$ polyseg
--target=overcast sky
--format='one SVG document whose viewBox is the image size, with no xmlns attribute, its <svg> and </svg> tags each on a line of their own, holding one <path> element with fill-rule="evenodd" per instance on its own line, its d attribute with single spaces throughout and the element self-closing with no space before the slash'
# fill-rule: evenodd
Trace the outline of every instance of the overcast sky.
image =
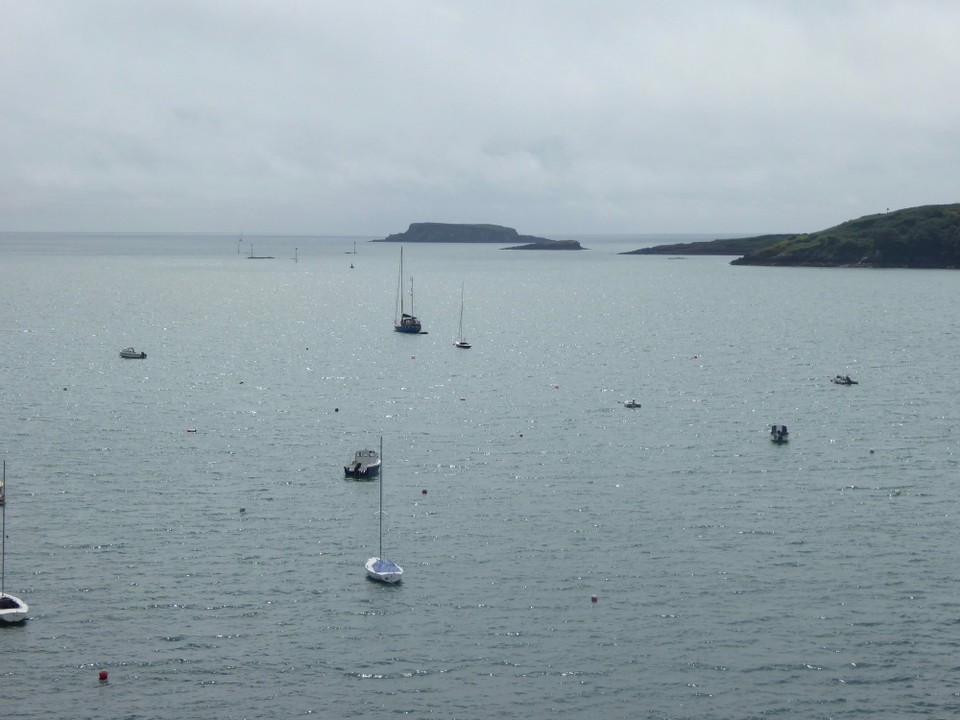
<svg viewBox="0 0 960 720">
<path fill-rule="evenodd" d="M 812 231 L 883 210 L 960 201 L 960 1 L 920 1 L 510 0 L 0 0 L 0 230 L 128 231 L 387 235 L 418 221 L 495 223 L 550 237 L 596 233 L 750 233 Z"/>
</svg>

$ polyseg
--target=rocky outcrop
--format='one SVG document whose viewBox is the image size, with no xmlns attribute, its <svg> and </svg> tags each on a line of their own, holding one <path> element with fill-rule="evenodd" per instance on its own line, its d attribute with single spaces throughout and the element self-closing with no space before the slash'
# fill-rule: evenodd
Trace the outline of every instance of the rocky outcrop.
<svg viewBox="0 0 960 720">
<path fill-rule="evenodd" d="M 555 241 L 535 236 L 520 235 L 515 229 L 491 224 L 459 224 L 424 222 L 422 223 L 412 223 L 406 232 L 389 235 L 383 239 L 374 242 L 435 243 L 484 243 L 504 245 L 522 243 L 551 243 Z"/>
<path fill-rule="evenodd" d="M 504 250 L 585 250 L 578 241 L 572 240 L 545 240 L 524 245 L 502 248 Z"/>
</svg>

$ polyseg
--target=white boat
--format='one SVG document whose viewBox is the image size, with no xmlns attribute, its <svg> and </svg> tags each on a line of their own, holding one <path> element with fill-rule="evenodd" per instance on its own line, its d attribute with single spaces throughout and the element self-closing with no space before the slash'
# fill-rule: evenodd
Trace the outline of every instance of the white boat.
<svg viewBox="0 0 960 720">
<path fill-rule="evenodd" d="M 357 479 L 366 479 L 376 477 L 380 473 L 381 461 L 377 451 L 369 450 L 360 450 L 356 452 L 352 461 L 344 466 L 344 472 L 346 477 Z"/>
<path fill-rule="evenodd" d="M 461 296 L 460 315 L 458 339 L 454 341 L 454 346 L 463 349 L 469 349 L 473 346 L 464 338 L 463 329 L 464 292 L 463 283 L 461 286 Z"/>
<path fill-rule="evenodd" d="M 383 545 L 382 541 L 383 531 L 383 474 L 381 469 L 379 492 L 379 543 L 378 556 L 369 558 L 364 565 L 368 577 L 373 580 L 391 584 L 402 581 L 403 569 L 393 561 L 383 557 Z M 380 455 L 382 458 L 382 436 L 380 442 Z"/>
<path fill-rule="evenodd" d="M 631 400 L 624 401 L 623 404 L 625 408 L 640 408 L 642 404 L 633 399 L 629 399 Z"/>
<path fill-rule="evenodd" d="M 395 311 L 395 318 L 394 327 L 395 331 L 408 334 L 422 334 L 422 326 L 419 320 L 413 313 L 413 282 L 412 277 L 410 283 L 410 313 L 406 312 L 404 301 L 403 280 L 403 250 L 401 246 L 400 257 L 400 265 L 397 296 L 397 307 Z"/>
<path fill-rule="evenodd" d="M 128 359 L 144 359 L 147 357 L 146 353 L 141 351 L 137 351 L 132 347 L 125 347 L 120 352 L 120 357 Z"/>
<path fill-rule="evenodd" d="M 5 460 L 3 466 L 3 475 L 0 481 L 0 507 L 2 507 L 2 528 L 0 532 L 2 536 L 2 550 L 0 550 L 0 622 L 11 624 L 24 622 L 28 618 L 29 607 L 23 600 L 5 592 L 5 543 L 6 537 L 5 514 Z"/>
<path fill-rule="evenodd" d="M 789 438 L 789 433 L 786 425 L 772 425 L 770 433 L 771 439 L 774 442 L 779 444 L 787 442 Z"/>
</svg>

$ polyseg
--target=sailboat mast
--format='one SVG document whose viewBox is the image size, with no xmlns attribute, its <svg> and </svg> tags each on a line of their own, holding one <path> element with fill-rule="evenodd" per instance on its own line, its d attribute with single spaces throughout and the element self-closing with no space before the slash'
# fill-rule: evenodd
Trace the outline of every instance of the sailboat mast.
<svg viewBox="0 0 960 720">
<path fill-rule="evenodd" d="M 380 442 L 380 450 L 381 466 L 379 484 L 379 529 L 379 542 L 378 557 L 383 558 L 382 545 L 382 536 L 383 514 L 382 505 L 383 507 L 383 441 L 381 435 Z"/>
<path fill-rule="evenodd" d="M 2 507 L 2 534 L 2 550 L 0 550 L 0 596 L 4 595 L 5 579 L 5 539 L 6 535 L 5 528 L 5 459 L 3 465 L 2 485 L 0 485 L 0 507 Z"/>
<path fill-rule="evenodd" d="M 402 318 L 404 310 L 403 297 L 403 289 L 402 285 L 403 275 L 403 250 L 401 246 L 400 255 L 400 262 L 398 280 L 398 295 L 399 315 L 397 319 L 398 322 Z"/>
</svg>

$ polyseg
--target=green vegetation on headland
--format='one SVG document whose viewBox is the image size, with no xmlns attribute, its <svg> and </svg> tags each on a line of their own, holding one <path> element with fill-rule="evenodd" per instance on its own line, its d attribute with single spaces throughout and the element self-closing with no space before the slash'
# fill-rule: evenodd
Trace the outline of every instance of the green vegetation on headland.
<svg viewBox="0 0 960 720">
<path fill-rule="evenodd" d="M 731 263 L 737 265 L 834 267 L 909 268 L 960 268 L 960 204 L 922 206 L 867 216 L 820 231 L 806 234 L 777 235 L 689 244 L 698 247 L 692 251 L 689 246 L 662 246 L 633 251 L 637 254 L 745 254 Z M 754 243 L 753 247 L 737 243 Z"/>
</svg>

